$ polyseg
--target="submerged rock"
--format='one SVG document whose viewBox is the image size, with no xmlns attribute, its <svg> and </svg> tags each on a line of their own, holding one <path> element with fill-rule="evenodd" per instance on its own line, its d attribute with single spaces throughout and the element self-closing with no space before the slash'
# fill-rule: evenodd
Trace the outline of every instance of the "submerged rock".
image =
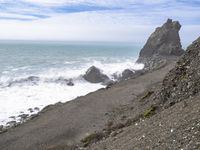
<svg viewBox="0 0 200 150">
<path fill-rule="evenodd" d="M 71 79 L 67 84 L 69 86 L 74 86 L 74 84 Z"/>
<path fill-rule="evenodd" d="M 27 110 L 31 113 L 33 113 L 35 111 L 31 108 L 30 108 Z"/>
<path fill-rule="evenodd" d="M 104 83 L 108 81 L 109 81 L 109 79 L 107 75 L 103 74 L 100 70 L 101 69 L 99 69 L 94 66 L 90 67 L 86 72 L 86 74 L 82 77 L 87 81 L 93 83 L 102 83 L 100 82 Z"/>
<path fill-rule="evenodd" d="M 27 114 L 22 114 L 17 117 L 19 117 L 21 122 L 22 122 L 28 119 L 29 115 Z"/>
<path fill-rule="evenodd" d="M 14 119 L 15 121 L 16 117 L 15 116 L 11 116 L 8 118 Z"/>
<path fill-rule="evenodd" d="M 28 76 L 30 77 L 19 79 L 20 80 L 15 80 L 9 83 L 8 86 L 9 87 L 16 85 L 25 84 L 33 84 L 34 85 L 38 83 L 40 79 L 39 77 L 35 76 Z"/>
<path fill-rule="evenodd" d="M 145 65 L 145 67 L 149 67 L 149 61 L 150 63 L 154 62 L 156 63 L 159 61 L 160 64 L 161 62 L 161 60 L 165 59 L 171 56 L 181 56 L 184 52 L 180 40 L 179 33 L 181 26 L 179 22 L 177 21 L 172 21 L 172 19 L 168 19 L 166 23 L 160 27 L 156 28 L 155 32 L 151 34 L 151 35 L 144 46 L 141 50 L 139 55 L 139 59 L 136 61 L 139 63 L 144 63 Z M 150 64 L 155 67 L 155 63 L 154 65 Z"/>
<path fill-rule="evenodd" d="M 61 77 L 60 77 L 53 82 L 55 82 L 61 84 L 67 85 L 70 86 L 74 86 L 74 84 L 72 80 L 73 79 L 68 79 Z"/>
<path fill-rule="evenodd" d="M 39 111 L 41 109 L 39 107 L 35 107 L 34 109 L 35 111 Z"/>
</svg>

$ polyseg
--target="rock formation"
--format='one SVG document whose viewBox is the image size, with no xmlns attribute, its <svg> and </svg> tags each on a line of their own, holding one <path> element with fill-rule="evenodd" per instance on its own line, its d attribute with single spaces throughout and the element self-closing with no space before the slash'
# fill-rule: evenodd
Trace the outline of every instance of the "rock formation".
<svg viewBox="0 0 200 150">
<path fill-rule="evenodd" d="M 122 73 L 122 77 L 121 75 L 120 80 L 124 80 L 128 79 L 133 76 L 134 76 L 134 72 L 128 69 L 125 69 Z"/>
<path fill-rule="evenodd" d="M 163 102 L 166 102 L 171 105 L 177 102 L 187 98 L 195 96 L 200 90 L 200 63 L 200 37 L 190 45 L 187 49 L 185 54 L 177 63 L 176 67 L 169 72 L 166 76 L 163 81 L 163 86 L 162 90 L 159 95 Z"/>
<path fill-rule="evenodd" d="M 108 75 L 107 77 L 105 74 L 101 73 L 100 69 L 99 69 L 94 66 L 93 66 L 91 67 L 87 70 L 85 75 L 82 77 L 87 81 L 93 83 L 99 83 L 103 82 L 101 83 L 107 83 L 105 82 L 109 81 Z"/>
<path fill-rule="evenodd" d="M 156 28 L 155 32 L 151 34 L 151 35 L 144 46 L 141 50 L 139 55 L 139 59 L 136 61 L 139 63 L 144 63 L 146 68 L 153 68 L 155 65 L 165 63 L 165 59 L 171 56 L 179 56 L 183 54 L 184 52 L 184 50 L 182 48 L 179 35 L 179 31 L 181 27 L 180 23 L 177 21 L 173 21 L 170 19 L 169 18 L 165 24 L 160 27 Z"/>
<path fill-rule="evenodd" d="M 105 138 L 101 138 L 98 142 L 94 141 L 99 138 L 100 133 L 93 134 L 93 140 L 91 140 L 91 146 L 87 150 L 93 149 L 98 150 L 105 148 L 111 150 L 129 150 L 133 148 L 138 149 L 199 149 L 199 140 L 200 135 L 199 131 L 200 127 L 200 110 L 199 112 L 200 104 L 200 54 L 200 37 L 190 45 L 183 56 L 179 60 L 179 61 L 171 66 L 172 68 L 169 73 L 167 73 L 162 82 L 157 82 L 156 84 L 149 86 L 147 90 L 137 98 L 126 106 L 120 107 L 116 109 L 107 126 L 102 132 L 103 134 L 107 130 L 110 135 L 105 135 Z M 151 72 L 157 72 L 159 69 Z M 160 76 L 156 73 L 155 76 Z M 128 145 L 125 141 L 128 141 Z M 167 64 L 164 68 L 168 66 Z"/>
</svg>

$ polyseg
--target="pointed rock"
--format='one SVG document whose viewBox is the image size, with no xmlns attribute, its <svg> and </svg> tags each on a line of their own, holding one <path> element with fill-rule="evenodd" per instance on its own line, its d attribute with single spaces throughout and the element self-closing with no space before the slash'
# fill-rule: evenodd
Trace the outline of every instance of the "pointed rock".
<svg viewBox="0 0 200 150">
<path fill-rule="evenodd" d="M 136 61 L 139 63 L 144 63 L 146 67 L 150 65 L 148 63 L 152 61 L 157 62 L 157 60 L 163 59 L 162 60 L 171 56 L 179 56 L 183 54 L 184 52 L 180 40 L 179 33 L 181 26 L 179 22 L 177 21 L 172 21 L 172 19 L 168 19 L 166 23 L 165 23 L 160 27 L 156 28 L 155 32 L 151 34 L 151 35 L 144 46 L 141 50 L 139 55 L 139 59 Z"/>
</svg>

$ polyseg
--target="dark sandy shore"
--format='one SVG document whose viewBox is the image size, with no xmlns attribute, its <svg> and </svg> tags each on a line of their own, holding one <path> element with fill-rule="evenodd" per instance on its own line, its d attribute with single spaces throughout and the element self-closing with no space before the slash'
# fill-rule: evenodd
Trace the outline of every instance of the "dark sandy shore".
<svg viewBox="0 0 200 150">
<path fill-rule="evenodd" d="M 114 85 L 108 89 L 102 89 L 64 104 L 59 104 L 52 106 L 50 106 L 41 112 L 39 116 L 17 127 L 13 128 L 6 132 L 0 135 L 0 150 L 30 150 L 63 149 L 63 147 L 68 148 L 66 146 L 75 145 L 81 141 L 85 137 L 90 134 L 103 129 L 107 123 L 109 119 L 109 113 L 113 111 L 114 109 L 119 107 L 130 103 L 146 90 L 151 88 L 151 86 L 162 81 L 167 72 L 173 68 L 176 60 L 170 60 L 165 66 L 157 70 L 147 73 L 136 78 L 120 82 Z"/>
</svg>

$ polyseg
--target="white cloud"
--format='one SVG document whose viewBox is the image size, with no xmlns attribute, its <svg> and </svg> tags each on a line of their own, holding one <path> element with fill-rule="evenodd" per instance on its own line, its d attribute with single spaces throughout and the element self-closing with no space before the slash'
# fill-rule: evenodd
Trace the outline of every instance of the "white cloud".
<svg viewBox="0 0 200 150">
<path fill-rule="evenodd" d="M 21 20 L 19 19 L 24 20 L 33 20 L 38 18 L 34 16 L 30 16 L 18 14 L 4 13 L 0 13 L 0 18 L 8 18 L 12 19 L 13 17 L 13 19 L 17 18 L 17 20 Z"/>
<path fill-rule="evenodd" d="M 168 18 L 177 19 L 184 25 L 181 31 L 182 41 L 187 44 L 195 38 L 198 34 L 200 23 L 198 19 L 200 16 L 200 10 L 198 7 L 194 7 L 190 5 L 186 5 L 178 3 L 174 0 L 124 0 L 123 2 L 120 0 L 21 0 L 22 3 L 17 4 L 17 1 L 11 0 L 6 0 L 8 1 L 16 3 L 16 7 L 10 6 L 6 8 L 6 11 L 0 14 L 0 18 L 18 18 L 19 20 L 0 20 L 0 39 L 21 39 L 52 40 L 85 40 L 116 41 L 122 41 L 145 42 L 146 38 L 153 32 L 155 27 L 159 26 Z M 71 12 L 73 13 L 65 12 L 59 13 L 51 9 L 53 7 L 57 7 L 67 5 L 71 5 L 74 4 L 78 5 L 81 4 L 86 4 L 94 6 L 118 7 L 122 7 L 122 9 L 116 9 L 86 12 L 88 10 L 81 12 Z M 51 18 L 41 19 L 36 15 L 47 15 Z M 33 21 L 20 21 L 20 19 L 29 19 Z M 24 3 L 28 4 L 33 3 L 34 7 L 24 4 Z M 0 0 L 0 4 L 4 1 Z M 193 30 L 195 27 L 196 31 Z"/>
<path fill-rule="evenodd" d="M 40 5 L 51 6 L 65 5 L 80 4 L 91 4 L 105 6 L 127 6 L 131 4 L 159 4 L 169 2 L 175 1 L 173 0 L 141 0 L 143 1 L 139 0 L 108 0 L 22 0 L 22 1 L 31 3 Z"/>
<path fill-rule="evenodd" d="M 30 22 L 25 22 L 21 23 L 20 21 L 0 21 L 0 29 L 1 27 L 0 34 L 2 38 L 9 39 L 11 38 L 16 39 L 22 39 L 55 40 L 85 40 L 114 41 L 139 41 L 143 39 L 145 35 L 151 31 L 152 27 L 146 26 L 136 25 L 142 23 L 140 22 L 130 23 L 128 19 L 124 19 L 122 14 L 114 14 L 110 15 L 109 13 L 100 13 L 94 12 L 90 13 L 86 12 L 84 13 L 66 14 L 42 20 L 37 20 Z"/>
</svg>

